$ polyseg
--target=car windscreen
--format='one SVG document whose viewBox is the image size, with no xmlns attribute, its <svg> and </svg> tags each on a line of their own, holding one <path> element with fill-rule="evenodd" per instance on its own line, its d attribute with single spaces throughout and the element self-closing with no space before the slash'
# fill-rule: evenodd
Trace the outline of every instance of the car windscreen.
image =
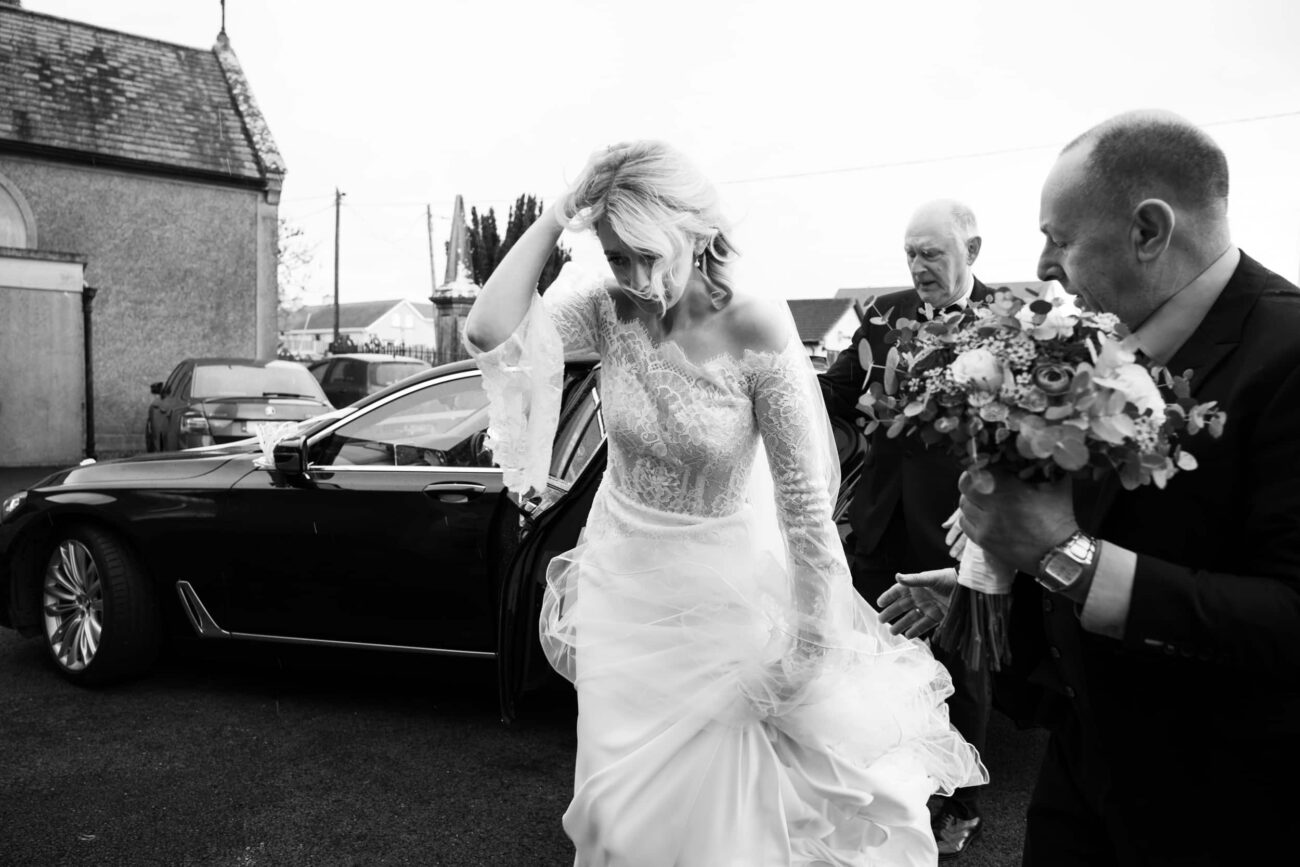
<svg viewBox="0 0 1300 867">
<path fill-rule="evenodd" d="M 412 362 L 380 362 L 370 365 L 369 377 L 372 385 L 380 387 L 385 387 L 423 370 L 428 369 L 428 365 Z"/>
<path fill-rule="evenodd" d="M 292 364 L 259 366 L 234 363 L 195 366 L 191 393 L 194 398 L 203 399 L 226 397 L 297 396 L 323 400 L 323 393 L 314 377 L 302 365 Z"/>
</svg>

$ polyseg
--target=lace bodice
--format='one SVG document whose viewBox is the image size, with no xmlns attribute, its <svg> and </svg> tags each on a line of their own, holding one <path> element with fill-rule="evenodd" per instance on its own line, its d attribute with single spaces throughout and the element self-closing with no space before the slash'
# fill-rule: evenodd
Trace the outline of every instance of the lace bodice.
<svg viewBox="0 0 1300 867">
<path fill-rule="evenodd" d="M 545 299 L 547 310 L 568 355 L 598 353 L 602 360 L 601 399 L 608 440 L 607 482 L 631 499 L 660 510 L 709 517 L 731 514 L 743 505 L 759 436 L 764 439 L 776 477 L 796 482 L 800 472 L 797 458 L 809 421 L 806 410 L 798 404 L 804 390 L 795 386 L 807 362 L 797 341 L 780 352 L 747 351 L 740 358 L 726 353 L 696 364 L 671 339 L 656 344 L 639 321 L 620 321 L 608 289 L 597 279 L 559 287 Z"/>
</svg>

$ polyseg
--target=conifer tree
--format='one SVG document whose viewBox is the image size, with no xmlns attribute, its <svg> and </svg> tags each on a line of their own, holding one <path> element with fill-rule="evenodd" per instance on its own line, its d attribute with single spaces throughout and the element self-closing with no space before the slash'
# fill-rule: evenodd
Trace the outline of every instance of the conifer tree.
<svg viewBox="0 0 1300 867">
<path fill-rule="evenodd" d="M 471 274 L 476 284 L 482 286 L 504 253 L 498 234 L 494 210 L 490 209 L 481 219 L 476 208 L 471 207 L 471 223 L 469 233 L 469 249 Z"/>
<path fill-rule="evenodd" d="M 484 284 L 496 266 L 529 226 L 539 218 L 544 209 L 544 203 L 533 195 L 520 195 L 509 211 L 504 238 L 498 236 L 496 218 L 492 207 L 480 218 L 476 208 L 471 208 L 471 224 L 469 228 L 469 240 L 472 276 L 480 286 Z M 570 260 L 568 252 L 558 246 L 546 262 L 539 279 L 539 292 L 544 292 L 554 280 L 564 263 Z"/>
</svg>

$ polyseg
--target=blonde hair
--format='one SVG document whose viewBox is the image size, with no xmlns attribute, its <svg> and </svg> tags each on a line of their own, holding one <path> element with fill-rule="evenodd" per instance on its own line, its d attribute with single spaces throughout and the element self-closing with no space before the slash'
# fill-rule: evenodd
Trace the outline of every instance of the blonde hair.
<svg viewBox="0 0 1300 867">
<path fill-rule="evenodd" d="M 698 266 L 707 280 L 714 307 L 725 307 L 733 293 L 732 265 L 738 252 L 727 236 L 730 227 L 722 215 L 716 189 L 682 154 L 661 141 L 643 140 L 613 145 L 595 153 L 558 206 L 560 218 L 571 230 L 592 229 L 603 218 L 623 243 L 649 260 L 649 287 L 629 287 L 629 291 L 666 309 L 665 293 L 668 288 L 685 288 L 692 263 Z"/>
</svg>

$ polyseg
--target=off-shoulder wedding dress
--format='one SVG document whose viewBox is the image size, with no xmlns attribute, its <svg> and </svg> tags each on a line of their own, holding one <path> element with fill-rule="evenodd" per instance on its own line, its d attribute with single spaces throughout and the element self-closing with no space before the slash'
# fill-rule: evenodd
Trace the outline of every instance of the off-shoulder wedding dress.
<svg viewBox="0 0 1300 867">
<path fill-rule="evenodd" d="M 839 472 L 815 375 L 797 336 L 779 351 L 689 359 L 673 341 L 653 342 L 640 322 L 619 320 L 610 287 L 570 265 L 504 344 L 476 355 L 491 402 L 490 438 L 512 489 L 543 488 L 557 415 L 563 355 L 598 353 L 602 361 L 600 395 L 608 442 L 607 467 L 580 545 L 550 565 L 540 627 L 542 644 L 555 668 L 575 684 L 579 706 L 574 798 L 562 821 L 577 850 L 576 867 L 766 867 L 770 865 L 928 865 L 938 859 L 925 802 L 932 793 L 987 780 L 976 752 L 949 726 L 944 698 L 952 691 L 948 676 L 923 644 L 890 635 L 871 607 L 854 592 L 831 512 Z"/>
</svg>

